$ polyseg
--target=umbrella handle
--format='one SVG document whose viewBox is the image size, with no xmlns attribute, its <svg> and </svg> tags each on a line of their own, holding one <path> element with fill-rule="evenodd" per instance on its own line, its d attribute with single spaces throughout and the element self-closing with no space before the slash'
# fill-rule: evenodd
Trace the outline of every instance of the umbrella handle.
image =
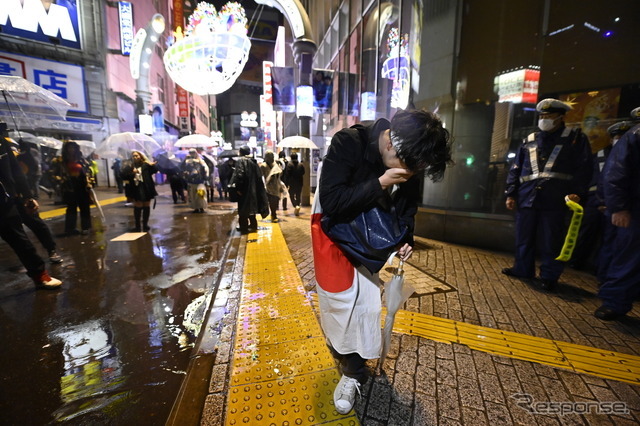
<svg viewBox="0 0 640 426">
<path fill-rule="evenodd" d="M 20 135 L 16 120 L 14 116 L 7 98 L 6 93 L 7 93 L 6 90 L 2 90 L 2 93 L 9 112 L 12 119 L 14 123 L 15 128 L 19 135 Z"/>
</svg>

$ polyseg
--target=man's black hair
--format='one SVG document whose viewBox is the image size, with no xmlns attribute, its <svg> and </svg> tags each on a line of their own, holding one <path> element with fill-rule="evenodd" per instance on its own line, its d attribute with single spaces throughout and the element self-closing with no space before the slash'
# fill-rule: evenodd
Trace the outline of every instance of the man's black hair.
<svg viewBox="0 0 640 426">
<path fill-rule="evenodd" d="M 290 157 L 292 161 L 293 160 L 297 160 L 298 158 L 298 154 L 296 153 L 292 153 Z"/>
<path fill-rule="evenodd" d="M 239 150 L 239 154 L 243 156 L 250 155 L 251 153 L 251 151 L 249 147 L 247 146 L 242 146 Z"/>
<path fill-rule="evenodd" d="M 450 140 L 450 132 L 444 128 L 441 121 L 437 115 L 429 111 L 423 110 L 405 110 L 397 112 L 391 121 L 391 133 L 402 142 L 396 147 L 397 155 L 406 165 L 409 170 L 416 172 L 423 171 L 434 182 L 442 180 L 447 165 L 452 164 Z"/>
</svg>

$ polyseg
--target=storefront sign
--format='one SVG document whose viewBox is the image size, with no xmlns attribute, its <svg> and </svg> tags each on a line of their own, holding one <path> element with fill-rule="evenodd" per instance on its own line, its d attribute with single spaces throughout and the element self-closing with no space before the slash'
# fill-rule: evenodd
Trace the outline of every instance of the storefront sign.
<svg viewBox="0 0 640 426">
<path fill-rule="evenodd" d="M 123 55 L 129 55 L 131 51 L 134 37 L 133 16 L 133 8 L 131 2 L 121 1 L 118 2 L 119 10 L 120 40 L 121 38 L 121 51 Z"/>
<path fill-rule="evenodd" d="M 72 105 L 70 111 L 87 113 L 87 102 L 85 90 L 84 75 L 84 69 L 79 66 L 4 52 L 0 52 L 0 75 L 13 75 L 22 77 L 50 91 L 69 102 Z"/>
<path fill-rule="evenodd" d="M 536 68 L 528 68 L 510 72 L 500 75 L 495 78 L 495 84 L 499 98 L 499 102 L 526 103 L 534 103 L 537 101 L 539 78 L 540 80 L 540 70 Z"/>
<path fill-rule="evenodd" d="M 35 40 L 51 44 L 59 44 L 63 46 L 81 49 L 78 7 L 75 0 L 59 0 L 55 3 L 46 1 L 49 5 L 47 9 L 43 0 L 2 0 L 0 10 L 0 26 L 4 34 Z"/>
</svg>

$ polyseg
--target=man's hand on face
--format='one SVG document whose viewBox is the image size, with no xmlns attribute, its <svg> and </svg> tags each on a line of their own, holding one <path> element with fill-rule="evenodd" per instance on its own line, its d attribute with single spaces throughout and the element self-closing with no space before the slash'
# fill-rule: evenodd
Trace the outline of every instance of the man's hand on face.
<svg viewBox="0 0 640 426">
<path fill-rule="evenodd" d="M 415 174 L 407 169 L 401 168 L 388 168 L 385 172 L 379 179 L 382 189 L 386 189 L 391 186 L 395 184 L 403 183 L 407 181 Z"/>
</svg>

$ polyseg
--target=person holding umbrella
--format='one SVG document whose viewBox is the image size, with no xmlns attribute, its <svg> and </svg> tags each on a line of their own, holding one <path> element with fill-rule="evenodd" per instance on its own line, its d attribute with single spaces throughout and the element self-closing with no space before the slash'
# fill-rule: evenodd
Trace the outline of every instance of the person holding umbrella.
<svg viewBox="0 0 640 426">
<path fill-rule="evenodd" d="M 150 202 L 158 195 L 154 183 L 153 176 L 158 170 L 155 162 L 150 162 L 142 152 L 133 150 L 131 154 L 131 166 L 123 167 L 122 174 L 123 179 L 129 181 L 131 188 L 130 192 L 133 200 L 134 208 L 135 232 L 146 232 L 150 230 L 148 223 L 150 216 Z"/>
<path fill-rule="evenodd" d="M 372 272 L 346 255 L 342 248 L 327 236 L 321 224 L 323 214 L 333 221 L 346 221 L 377 206 L 381 202 L 392 205 L 396 212 L 399 225 L 408 230 L 397 248 L 398 257 L 405 262 L 412 254 L 414 221 L 423 173 L 435 182 L 443 178 L 447 164 L 451 163 L 450 135 L 437 115 L 425 110 L 398 111 L 391 121 L 382 118 L 369 126 L 357 125 L 340 131 L 333 136 L 324 164 L 318 191 L 314 200 L 311 229 L 321 324 L 328 342 L 342 369 L 342 376 L 334 392 L 334 404 L 339 414 L 346 414 L 353 408 L 356 394 L 367 380 L 366 360 L 379 358 L 382 348 L 382 337 L 380 327 L 381 302 L 378 273 Z"/>
<path fill-rule="evenodd" d="M 62 155 L 54 160 L 52 165 L 54 178 L 61 188 L 62 198 L 67 207 L 65 217 L 65 234 L 72 235 L 78 234 L 87 235 L 91 227 L 91 220 L 90 205 L 91 201 L 90 192 L 94 183 L 94 177 L 91 171 L 90 165 L 82 154 L 79 145 L 75 142 L 66 142 L 62 148 Z M 76 230 L 78 209 L 80 213 L 81 231 Z"/>
<path fill-rule="evenodd" d="M 36 249 L 29 239 L 24 230 L 20 214 L 18 210 L 18 203 L 23 204 L 25 211 L 35 214 L 38 209 L 38 203 L 32 196 L 26 179 L 7 141 L 6 124 L 0 122 L 0 236 L 14 251 L 27 271 L 29 276 L 38 288 L 54 289 L 60 287 L 62 283 L 59 279 L 51 277 L 45 268 L 44 260 L 38 254 Z"/>
</svg>

